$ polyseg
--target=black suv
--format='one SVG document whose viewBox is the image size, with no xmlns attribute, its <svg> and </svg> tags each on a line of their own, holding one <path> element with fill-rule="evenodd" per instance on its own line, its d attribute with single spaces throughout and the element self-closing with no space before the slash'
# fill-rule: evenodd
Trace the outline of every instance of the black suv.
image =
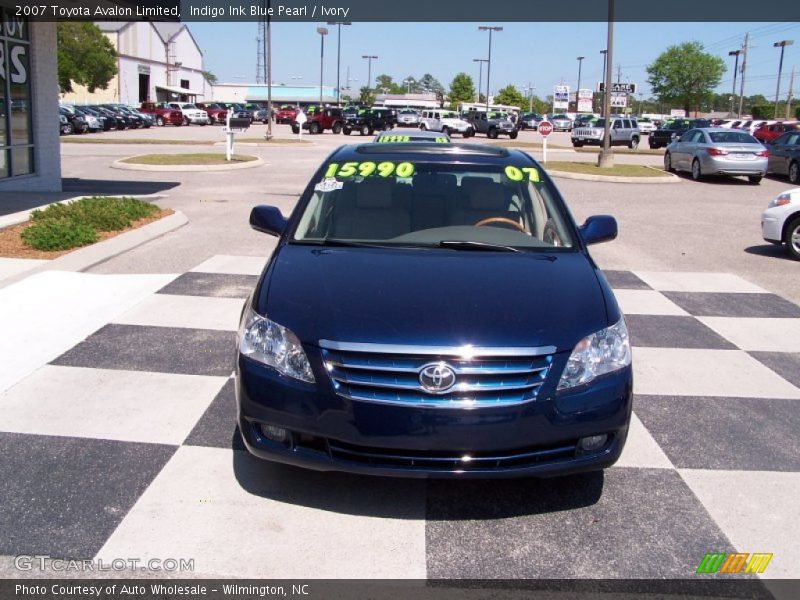
<svg viewBox="0 0 800 600">
<path fill-rule="evenodd" d="M 651 132 L 648 137 L 649 146 L 651 149 L 664 148 L 668 146 L 671 142 L 678 138 L 690 129 L 710 127 L 710 121 L 705 119 L 677 119 L 663 128 L 657 129 Z"/>
<path fill-rule="evenodd" d="M 359 111 L 356 115 L 351 114 L 347 115 L 344 123 L 343 132 L 345 135 L 349 135 L 354 131 L 358 131 L 362 136 L 371 135 L 377 130 L 389 130 L 393 128 L 397 125 L 397 114 L 394 109 L 378 108 L 374 108 L 363 111 Z"/>
</svg>

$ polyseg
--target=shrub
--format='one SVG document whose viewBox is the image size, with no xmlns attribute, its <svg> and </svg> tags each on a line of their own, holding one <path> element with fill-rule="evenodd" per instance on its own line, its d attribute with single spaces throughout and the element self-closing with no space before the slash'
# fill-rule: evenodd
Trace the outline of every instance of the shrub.
<svg viewBox="0 0 800 600">
<path fill-rule="evenodd" d="M 29 246 L 37 250 L 46 251 L 58 251 L 88 245 L 97 241 L 98 235 L 96 230 L 89 225 L 67 218 L 53 218 L 38 221 L 21 232 L 21 238 Z"/>
</svg>

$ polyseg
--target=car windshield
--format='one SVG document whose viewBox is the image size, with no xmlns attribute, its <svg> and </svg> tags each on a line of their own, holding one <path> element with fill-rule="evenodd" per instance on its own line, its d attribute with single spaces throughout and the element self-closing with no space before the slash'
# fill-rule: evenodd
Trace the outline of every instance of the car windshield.
<svg viewBox="0 0 800 600">
<path fill-rule="evenodd" d="M 183 109 L 197 109 L 197 108 L 194 104 L 188 103 L 184 104 L 182 106 Z"/>
<path fill-rule="evenodd" d="M 410 109 L 400 110 L 400 114 L 405 114 L 416 115 L 416 111 Z"/>
<path fill-rule="evenodd" d="M 566 120 L 569 118 L 565 115 L 556 115 L 552 118 L 555 119 L 562 120 Z"/>
<path fill-rule="evenodd" d="M 413 247 L 457 247 L 466 249 L 541 250 L 572 248 L 574 244 L 560 200 L 552 185 L 541 177 L 538 169 L 532 165 L 470 165 L 381 160 L 360 162 L 328 163 L 323 168 L 293 235 L 294 243 L 373 245 Z"/>
<path fill-rule="evenodd" d="M 459 117 L 457 113 L 455 112 L 446 112 L 442 114 L 442 118 L 451 119 L 458 119 Z"/>
<path fill-rule="evenodd" d="M 604 118 L 600 118 L 595 121 L 594 126 L 600 128 L 604 128 L 605 126 L 605 120 Z"/>
<path fill-rule="evenodd" d="M 755 144 L 759 144 L 760 142 L 752 136 L 744 132 L 730 131 L 716 131 L 707 133 L 713 143 Z"/>
</svg>

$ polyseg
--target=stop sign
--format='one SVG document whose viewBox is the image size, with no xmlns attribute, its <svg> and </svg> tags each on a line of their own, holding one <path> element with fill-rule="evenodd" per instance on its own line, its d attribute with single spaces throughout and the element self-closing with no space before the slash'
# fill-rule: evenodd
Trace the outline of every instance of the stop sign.
<svg viewBox="0 0 800 600">
<path fill-rule="evenodd" d="M 542 121 L 538 126 L 538 132 L 544 137 L 548 136 L 553 132 L 553 127 L 551 123 L 547 121 Z"/>
</svg>

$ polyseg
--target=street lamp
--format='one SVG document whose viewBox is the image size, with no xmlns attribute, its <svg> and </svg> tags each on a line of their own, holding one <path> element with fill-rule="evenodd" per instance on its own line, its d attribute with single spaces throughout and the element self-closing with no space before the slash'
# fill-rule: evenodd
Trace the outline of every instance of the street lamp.
<svg viewBox="0 0 800 600">
<path fill-rule="evenodd" d="M 489 42 L 487 62 L 487 83 L 486 106 L 486 111 L 488 116 L 489 106 L 490 77 L 491 59 L 491 49 L 492 33 L 496 31 L 497 32 L 503 31 L 503 27 L 497 26 L 479 26 L 478 31 L 489 31 Z"/>
<path fill-rule="evenodd" d="M 780 47 L 781 49 L 776 94 L 775 107 L 774 118 L 777 119 L 778 113 L 778 107 L 780 88 L 782 67 L 784 55 L 785 48 L 787 45 L 791 45 L 795 42 L 792 40 L 782 40 L 773 44 L 774 47 Z"/>
<path fill-rule="evenodd" d="M 482 70 L 483 64 L 489 61 L 486 59 L 475 58 L 477 59 L 473 59 L 473 62 L 479 62 L 479 82 L 477 90 L 478 90 L 478 96 L 477 101 L 480 101 L 479 95 L 480 96 L 482 85 Z"/>
<path fill-rule="evenodd" d="M 323 105 L 323 76 L 324 54 L 324 37 L 329 33 L 327 28 L 323 27 L 317 27 L 316 31 L 320 34 L 321 38 L 321 49 L 320 72 L 320 109 Z"/>
<path fill-rule="evenodd" d="M 576 108 L 576 113 L 579 112 L 578 106 L 579 102 L 579 98 L 581 79 L 581 75 L 582 61 L 586 58 L 583 56 L 579 56 L 577 59 L 579 64 L 578 69 L 578 79 L 576 91 L 576 103 L 575 110 Z"/>
<path fill-rule="evenodd" d="M 611 72 L 610 65 L 613 64 L 613 36 L 614 14 L 614 0 L 608 0 L 607 48 L 604 53 L 606 61 L 603 102 L 604 128 L 604 134 L 602 148 L 598 157 L 598 167 L 605 168 L 610 168 L 614 166 L 614 156 L 610 144 L 610 106 Z"/>
<path fill-rule="evenodd" d="M 729 51 L 728 56 L 735 56 L 735 63 L 732 94 L 730 101 L 731 101 L 730 108 L 730 115 L 733 115 L 734 100 L 736 93 L 736 82 L 738 70 L 739 55 L 740 55 L 742 51 L 740 48 L 739 50 Z M 738 116 L 741 117 L 740 113 Z"/>
<path fill-rule="evenodd" d="M 362 55 L 362 59 L 368 59 L 368 75 L 367 88 L 371 88 L 372 81 L 371 78 L 371 63 L 373 59 L 378 59 L 378 56 L 372 55 Z"/>
<path fill-rule="evenodd" d="M 410 94 L 410 87 L 413 80 L 409 78 L 410 79 L 406 79 L 401 82 L 407 86 L 407 94 Z"/>
<path fill-rule="evenodd" d="M 336 25 L 338 29 L 337 32 L 337 67 L 336 100 L 338 106 L 340 103 L 340 73 L 341 51 L 341 26 L 350 26 L 352 22 L 327 22 L 328 25 Z"/>
<path fill-rule="evenodd" d="M 529 113 L 533 112 L 532 104 L 534 92 L 536 87 L 529 83 L 527 86 L 522 86 L 523 91 L 528 95 L 529 101 Z"/>
</svg>

